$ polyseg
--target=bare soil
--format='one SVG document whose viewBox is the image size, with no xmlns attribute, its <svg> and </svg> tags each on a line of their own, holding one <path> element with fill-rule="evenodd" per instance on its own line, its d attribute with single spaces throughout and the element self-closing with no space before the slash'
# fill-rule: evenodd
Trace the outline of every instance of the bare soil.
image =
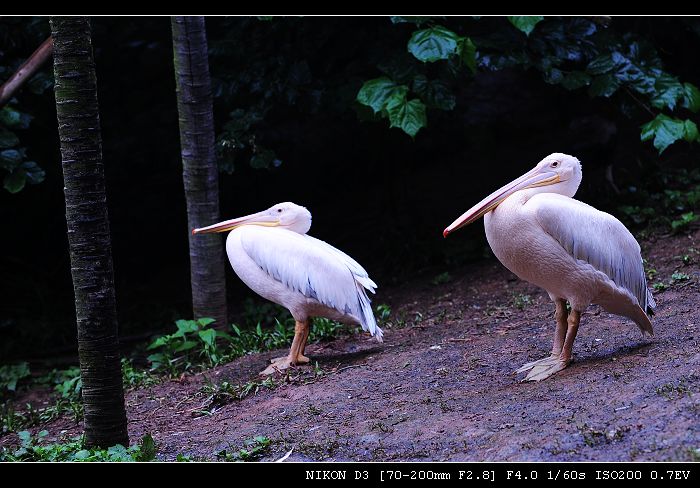
<svg viewBox="0 0 700 488">
<path fill-rule="evenodd" d="M 700 443 L 700 349 L 699 310 L 700 256 L 700 230 L 686 235 L 657 237 L 643 242 L 643 253 L 662 281 L 669 283 L 675 270 L 690 275 L 690 280 L 676 280 L 666 291 L 656 292 L 657 313 L 653 320 L 655 337 L 644 339 L 633 322 L 593 307 L 583 316 L 570 368 L 540 383 L 522 383 L 514 369 L 549 353 L 554 325 L 554 307 L 544 292 L 516 278 L 494 260 L 450 271 L 451 281 L 437 285 L 430 283 L 440 269 L 397 287 L 381 290 L 374 303 L 390 303 L 392 314 L 383 345 L 363 334 L 309 346 L 306 353 L 319 365 L 295 368 L 273 388 L 262 388 L 244 398 L 214 407 L 200 388 L 207 383 L 244 383 L 254 380 L 270 359 L 287 351 L 250 355 L 212 370 L 128 392 L 127 403 L 131 441 L 151 432 L 159 447 L 159 458 L 170 460 L 180 453 L 199 459 L 214 459 L 220 450 L 236 451 L 254 436 L 267 436 L 273 441 L 262 460 L 276 460 L 292 449 L 290 460 L 337 461 L 435 460 L 468 461 L 564 461 L 697 460 Z M 80 433 L 80 427 L 66 417 L 31 430 L 48 429 L 52 438 Z M 0 437 L 0 445 L 16 443 L 15 434 Z M 682 255 L 691 255 L 691 264 L 683 264 Z"/>
</svg>

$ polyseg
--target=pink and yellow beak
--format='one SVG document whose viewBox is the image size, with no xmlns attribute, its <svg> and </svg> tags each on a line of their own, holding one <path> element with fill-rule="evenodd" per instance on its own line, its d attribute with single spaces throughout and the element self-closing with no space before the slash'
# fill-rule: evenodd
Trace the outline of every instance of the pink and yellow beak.
<svg viewBox="0 0 700 488">
<path fill-rule="evenodd" d="M 485 198 L 467 211 L 458 218 L 443 231 L 443 236 L 446 237 L 451 233 L 461 228 L 474 222 L 489 212 L 493 210 L 511 195 L 520 190 L 553 184 L 560 181 L 560 177 L 558 173 L 537 167 L 497 190 Z"/>
<path fill-rule="evenodd" d="M 205 227 L 192 229 L 192 235 L 201 234 L 227 232 L 244 225 L 256 225 L 272 227 L 280 225 L 279 219 L 275 216 L 271 215 L 267 211 L 257 213 L 234 219 L 224 221 Z"/>
</svg>

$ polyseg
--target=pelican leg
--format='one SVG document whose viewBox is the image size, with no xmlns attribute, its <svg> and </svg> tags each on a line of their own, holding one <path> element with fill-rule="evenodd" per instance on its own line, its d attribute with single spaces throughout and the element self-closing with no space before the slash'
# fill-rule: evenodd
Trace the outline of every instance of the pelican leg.
<svg viewBox="0 0 700 488">
<path fill-rule="evenodd" d="M 301 348 L 297 358 L 297 362 L 301 364 L 306 364 L 310 362 L 310 359 L 304 355 L 305 347 L 307 344 L 308 338 L 310 333 L 310 329 L 311 319 L 307 319 L 305 323 L 304 333 L 301 343 Z"/>
<path fill-rule="evenodd" d="M 553 342 L 553 346 L 551 355 L 543 359 L 526 363 L 515 372 L 517 373 L 522 373 L 530 370 L 539 365 L 544 365 L 552 363 L 553 359 L 558 359 L 562 351 L 567 331 L 567 316 L 566 301 L 562 299 L 556 299 L 555 302 L 556 310 L 555 314 L 556 322 L 556 327 Z"/>
<path fill-rule="evenodd" d="M 291 366 L 308 363 L 310 359 L 302 355 L 309 333 L 309 319 L 302 322 L 296 320 L 295 327 L 295 333 L 289 354 L 286 356 L 272 359 L 270 365 L 259 374 L 263 375 L 270 375 L 287 369 Z"/>
<path fill-rule="evenodd" d="M 553 356 L 546 362 L 544 362 L 532 368 L 524 381 L 541 381 L 566 368 L 572 362 L 572 352 L 573 344 L 577 334 L 581 315 L 580 311 L 572 310 L 568 317 L 567 325 L 568 325 L 561 352 L 558 356 Z"/>
</svg>

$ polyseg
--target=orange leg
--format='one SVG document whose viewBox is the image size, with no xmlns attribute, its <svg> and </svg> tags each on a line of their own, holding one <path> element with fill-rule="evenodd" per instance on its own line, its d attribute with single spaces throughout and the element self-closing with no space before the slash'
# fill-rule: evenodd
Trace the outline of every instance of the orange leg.
<svg viewBox="0 0 700 488">
<path fill-rule="evenodd" d="M 549 357 L 536 361 L 528 363 L 521 367 L 517 372 L 524 372 L 529 371 L 524 381 L 541 381 L 564 369 L 571 363 L 573 344 L 577 333 L 581 315 L 582 313 L 573 309 L 567 318 L 566 309 L 566 304 L 564 300 L 556 300 L 556 311 L 557 327 L 555 331 L 553 345 L 552 353 Z"/>
<path fill-rule="evenodd" d="M 303 353 L 309 333 L 309 319 L 302 322 L 296 320 L 295 327 L 295 333 L 289 354 L 287 356 L 276 358 L 271 360 L 271 364 L 259 374 L 264 375 L 270 375 L 287 369 L 298 364 L 305 364 L 309 362 L 309 358 L 305 357 Z"/>
</svg>

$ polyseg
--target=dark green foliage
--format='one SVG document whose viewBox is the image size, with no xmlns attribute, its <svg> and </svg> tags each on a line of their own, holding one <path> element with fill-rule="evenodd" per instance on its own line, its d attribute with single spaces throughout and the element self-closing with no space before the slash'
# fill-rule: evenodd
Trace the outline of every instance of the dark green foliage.
<svg viewBox="0 0 700 488">
<path fill-rule="evenodd" d="M 18 382 L 30 376 L 30 370 L 27 362 L 22 362 L 15 365 L 6 365 L 0 366 L 0 399 L 8 392 L 16 392 Z"/>
<path fill-rule="evenodd" d="M 128 447 L 118 444 L 105 449 L 93 448 L 88 447 L 83 437 L 76 437 L 62 443 L 46 444 L 44 442 L 49 433 L 45 429 L 33 437 L 27 430 L 18 433 L 22 445 L 16 449 L 1 448 L 0 453 L 0 461 L 10 462 L 15 461 L 29 462 L 46 461 L 54 462 L 58 461 L 91 462 L 103 461 L 114 462 L 146 462 L 155 460 L 156 452 L 156 445 L 151 434 L 145 434 L 139 443 Z"/>
<path fill-rule="evenodd" d="M 509 16 L 508 19 L 517 29 L 523 32 L 528 36 L 529 36 L 537 24 L 545 18 L 541 16 Z"/>
<path fill-rule="evenodd" d="M 160 380 L 159 378 L 151 374 L 147 371 L 136 368 L 130 360 L 122 357 L 121 363 L 122 367 L 123 383 L 125 389 L 134 388 L 138 388 L 150 386 L 157 384 Z"/>
<path fill-rule="evenodd" d="M 175 333 L 158 337 L 148 346 L 148 350 L 155 350 L 159 351 L 148 356 L 152 371 L 167 372 L 171 374 L 190 369 L 193 364 L 202 360 L 209 366 L 217 365 L 222 361 L 224 354 L 217 343 L 218 338 L 230 338 L 229 334 L 207 327 L 215 321 L 209 317 L 195 320 L 177 320 L 176 325 L 177 329 Z"/>
<path fill-rule="evenodd" d="M 467 70 L 473 72 L 476 67 L 490 71 L 508 68 L 537 69 L 546 83 L 561 86 L 567 90 L 588 89 L 589 96 L 610 98 L 623 91 L 616 103 L 622 104 L 625 98 L 631 98 L 639 107 L 657 117 L 642 127 L 642 140 L 654 139 L 654 145 L 661 153 L 672 143 L 681 139 L 691 142 L 699 140 L 697 128 L 693 121 L 669 116 L 652 110 L 672 112 L 680 107 L 695 113 L 700 107 L 700 90 L 689 82 L 683 83 L 675 76 L 665 71 L 661 59 L 653 46 L 645 40 L 629 33 L 617 32 L 612 28 L 602 28 L 593 21 L 585 18 L 547 18 L 531 16 L 526 17 L 508 17 L 508 22 L 527 35 L 515 36 L 501 28 L 479 36 L 479 28 L 470 20 L 450 21 L 455 27 L 451 30 L 443 25 L 434 24 L 427 28 L 417 28 L 408 39 L 408 49 L 419 62 L 430 63 L 460 59 Z M 399 124 L 387 109 L 387 101 L 390 97 L 406 100 L 405 92 L 389 94 L 390 88 L 403 86 L 389 76 L 365 82 L 356 99 L 389 119 L 392 127 L 399 127 L 413 137 L 419 129 L 427 125 L 424 107 L 419 117 L 412 117 L 411 124 Z M 454 104 L 427 103 L 429 94 L 414 89 L 420 97 L 414 102 L 446 110 L 455 109 Z M 443 74 L 442 83 L 447 82 L 460 67 L 451 62 L 448 78 Z M 470 37 L 460 36 L 455 31 L 463 32 L 473 30 L 476 34 Z M 434 19 L 424 21 L 432 24 Z"/>
<path fill-rule="evenodd" d="M 53 85 L 53 80 L 47 67 L 33 77 L 4 107 L 0 107 L 0 166 L 6 173 L 3 177 L 3 187 L 12 194 L 22 190 L 26 184 L 36 184 L 44 181 L 45 173 L 36 162 L 31 160 L 27 148 L 22 142 L 21 135 L 28 130 L 33 118 L 28 112 L 27 104 L 23 101 L 29 97 L 40 97 L 46 103 L 50 103 L 50 89 Z M 48 24 L 45 18 L 34 18 L 27 21 L 19 18 L 4 17 L 0 29 L 0 84 L 7 80 L 48 35 Z"/>
<path fill-rule="evenodd" d="M 446 28 L 438 25 L 426 29 L 418 30 L 414 32 L 408 42 L 408 51 L 416 57 L 419 61 L 426 62 L 434 62 L 440 60 L 447 60 L 452 56 L 459 55 L 463 38 Z"/>
<path fill-rule="evenodd" d="M 43 384 L 53 386 L 53 388 L 60 398 L 77 402 L 80 401 L 81 396 L 82 384 L 80 373 L 80 368 L 76 366 L 63 370 L 55 370 L 35 380 L 39 384 Z"/>
<path fill-rule="evenodd" d="M 194 368 L 210 367 L 227 362 L 247 354 L 289 347 L 294 334 L 294 320 L 290 317 L 282 322 L 273 316 L 275 326 L 271 329 L 263 329 L 259 321 L 255 326 L 244 328 L 232 323 L 229 333 L 208 327 L 215 321 L 209 318 L 195 320 L 180 320 L 176 322 L 177 331 L 171 334 L 158 337 L 148 346 L 148 350 L 158 351 L 148 356 L 152 371 L 174 375 Z M 314 318 L 308 340 L 313 343 L 337 337 L 346 328 L 342 324 L 323 318 Z M 270 311 L 280 311 L 273 306 L 260 313 L 249 314 L 249 317 L 269 317 Z"/>
<path fill-rule="evenodd" d="M 26 183 L 35 184 L 40 183 L 45 177 L 44 171 L 33 161 L 27 160 L 26 148 L 20 146 L 20 140 L 13 130 L 27 129 L 32 117 L 10 106 L 5 106 L 0 111 L 0 166 L 8 173 L 4 176 L 3 183 L 4 188 L 11 193 L 16 193 L 23 189 Z"/>
<path fill-rule="evenodd" d="M 700 214 L 700 169 L 690 170 L 681 169 L 676 171 L 666 170 L 661 170 L 659 179 L 650 180 L 643 188 L 634 188 L 634 192 L 630 192 L 623 195 L 624 199 L 634 203 L 618 207 L 622 218 L 629 224 L 637 227 L 644 226 L 662 226 L 674 233 L 685 231 L 692 224 L 697 221 Z"/>
</svg>

